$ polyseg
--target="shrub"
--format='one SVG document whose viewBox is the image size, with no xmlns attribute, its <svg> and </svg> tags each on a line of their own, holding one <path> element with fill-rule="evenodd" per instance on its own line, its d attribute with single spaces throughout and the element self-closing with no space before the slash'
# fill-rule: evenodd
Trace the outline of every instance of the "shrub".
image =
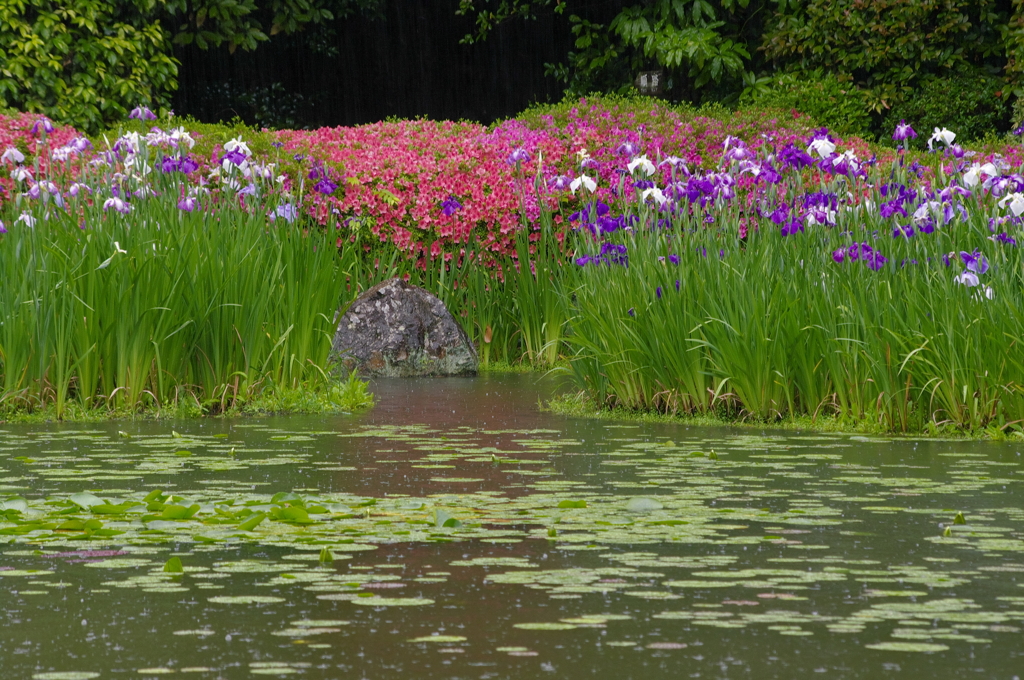
<svg viewBox="0 0 1024 680">
<path fill-rule="evenodd" d="M 134 105 L 143 104 L 156 108 L 168 106 L 170 92 L 176 88 L 177 65 L 170 55 L 170 36 L 150 13 L 135 4 L 108 0 L 79 0 L 73 3 L 48 0 L 30 0 L 23 3 L 0 3 L 0 105 L 48 115 L 52 119 L 94 132 L 113 121 L 123 119 Z"/>
<path fill-rule="evenodd" d="M 746 102 L 755 106 L 786 110 L 796 110 L 807 115 L 817 123 L 841 135 L 867 136 L 872 121 L 866 107 L 863 92 L 853 84 L 841 81 L 837 75 L 816 70 L 783 74 L 777 77 L 771 85 L 761 90 L 755 90 L 744 98 Z"/>
<path fill-rule="evenodd" d="M 945 127 L 957 133 L 958 140 L 969 141 L 979 140 L 994 131 L 1006 131 L 1009 121 L 1009 107 L 1000 97 L 1001 80 L 984 74 L 962 71 L 948 77 L 936 78 L 926 83 L 918 94 L 894 106 L 886 117 L 880 138 L 887 139 L 886 131 L 892 131 L 902 118 L 921 131 L 929 131 L 936 127 Z M 919 144 L 927 138 L 926 134 L 917 140 Z"/>
</svg>

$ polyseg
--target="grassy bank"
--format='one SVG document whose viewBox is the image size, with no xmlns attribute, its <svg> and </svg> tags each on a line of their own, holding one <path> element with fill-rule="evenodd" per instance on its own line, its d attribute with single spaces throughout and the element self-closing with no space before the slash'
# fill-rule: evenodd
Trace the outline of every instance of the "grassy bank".
<svg viewBox="0 0 1024 680">
<path fill-rule="evenodd" d="M 898 437 L 976 440 L 1024 440 L 1022 429 L 991 427 L 969 432 L 949 424 L 940 426 L 930 423 L 921 431 L 909 433 L 895 433 L 882 423 L 863 420 L 850 420 L 831 415 L 813 417 L 802 415 L 764 420 L 749 417 L 740 417 L 725 409 L 697 414 L 666 413 L 651 409 L 632 409 L 621 406 L 602 406 L 584 391 L 576 391 L 557 396 L 544 403 L 542 410 L 564 416 L 608 420 L 626 423 L 654 423 L 680 425 L 687 427 L 736 427 L 762 431 L 794 431 Z"/>
</svg>

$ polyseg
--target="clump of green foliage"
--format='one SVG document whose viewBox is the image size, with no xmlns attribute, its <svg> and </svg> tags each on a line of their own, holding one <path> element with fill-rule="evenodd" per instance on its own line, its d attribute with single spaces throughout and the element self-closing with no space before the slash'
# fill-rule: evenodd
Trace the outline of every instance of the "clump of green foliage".
<svg viewBox="0 0 1024 680">
<path fill-rule="evenodd" d="M 807 115 L 815 122 L 841 135 L 855 135 L 863 137 L 868 136 L 872 121 L 865 105 L 864 93 L 850 82 L 843 82 L 834 74 L 816 70 L 808 72 L 780 74 L 769 85 L 748 91 L 743 100 L 744 104 L 774 109 L 795 110 Z"/>
<path fill-rule="evenodd" d="M 381 0 L 304 0 L 297 2 L 246 0 L 24 0 L 0 2 L 0 105 L 45 115 L 93 134 L 124 118 L 130 109 L 139 105 L 166 112 L 177 83 L 179 62 L 173 57 L 173 45 L 192 45 L 203 50 L 226 45 L 232 53 L 237 48 L 252 50 L 275 34 L 289 34 L 356 12 L 375 12 Z"/>
<path fill-rule="evenodd" d="M 955 131 L 959 140 L 968 141 L 980 140 L 987 135 L 1006 130 L 1009 122 L 1009 105 L 999 96 L 1002 84 L 999 79 L 970 72 L 961 72 L 948 77 L 936 78 L 924 84 L 915 96 L 907 99 L 894 106 L 886 117 L 882 130 L 892 130 L 901 120 L 912 121 L 919 131 L 929 131 L 936 127 L 945 127 Z M 922 147 L 924 142 L 919 138 L 918 142 Z"/>
</svg>

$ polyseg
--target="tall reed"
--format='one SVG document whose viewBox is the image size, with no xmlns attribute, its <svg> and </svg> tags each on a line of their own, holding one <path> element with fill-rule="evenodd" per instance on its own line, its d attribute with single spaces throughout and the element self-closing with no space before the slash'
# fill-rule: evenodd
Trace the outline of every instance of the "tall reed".
<svg viewBox="0 0 1024 680">
<path fill-rule="evenodd" d="M 135 182 L 106 168 L 95 176 L 77 178 L 92 185 L 93 197 L 84 190 L 61 206 L 45 196 L 8 205 L 5 221 L 9 232 L 0 236 L 0 271 L 5 272 L 5 285 L 0 288 L 0 404 L 10 408 L 32 408 L 52 404 L 60 418 L 71 401 L 84 408 L 100 406 L 131 410 L 190 400 L 208 408 L 221 408 L 273 386 L 292 386 L 324 379 L 333 334 L 332 319 L 345 298 L 345 274 L 353 265 L 354 253 L 339 252 L 329 234 L 299 221 L 269 220 L 281 197 L 262 188 L 248 195 L 230 191 L 200 194 L 191 210 L 178 207 L 189 187 L 179 173 L 151 173 Z M 154 164 L 139 151 L 138 164 Z"/>
</svg>

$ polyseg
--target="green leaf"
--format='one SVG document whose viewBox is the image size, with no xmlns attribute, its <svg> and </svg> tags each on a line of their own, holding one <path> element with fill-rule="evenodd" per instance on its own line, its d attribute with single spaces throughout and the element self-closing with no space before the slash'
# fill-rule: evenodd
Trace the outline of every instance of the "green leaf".
<svg viewBox="0 0 1024 680">
<path fill-rule="evenodd" d="M 259 512 L 261 513 L 255 513 L 239 525 L 238 529 L 244 531 L 251 531 L 257 527 L 267 516 L 265 513 Z"/>
<path fill-rule="evenodd" d="M 200 510 L 200 505 L 196 504 L 186 507 L 179 505 L 167 504 L 161 512 L 160 518 L 164 520 L 183 520 L 190 519 Z"/>
<path fill-rule="evenodd" d="M 83 509 L 87 510 L 94 506 L 105 504 L 107 502 L 90 493 L 77 493 L 71 496 L 69 500 Z"/>
<path fill-rule="evenodd" d="M 434 514 L 434 524 L 436 527 L 453 528 L 457 528 L 463 526 L 463 523 L 445 511 L 440 509 L 435 509 Z"/>
<path fill-rule="evenodd" d="M 564 500 L 559 502 L 557 506 L 560 509 L 578 509 L 587 508 L 587 501 L 583 500 Z"/>
<path fill-rule="evenodd" d="M 110 515 L 122 515 L 132 508 L 143 504 L 137 502 L 133 502 L 129 501 L 121 504 L 111 504 L 105 503 L 91 506 L 90 511 L 95 514 Z"/>
<path fill-rule="evenodd" d="M 163 568 L 163 572 L 170 573 L 180 574 L 184 572 L 184 569 L 180 557 L 174 556 L 166 562 Z"/>
</svg>

